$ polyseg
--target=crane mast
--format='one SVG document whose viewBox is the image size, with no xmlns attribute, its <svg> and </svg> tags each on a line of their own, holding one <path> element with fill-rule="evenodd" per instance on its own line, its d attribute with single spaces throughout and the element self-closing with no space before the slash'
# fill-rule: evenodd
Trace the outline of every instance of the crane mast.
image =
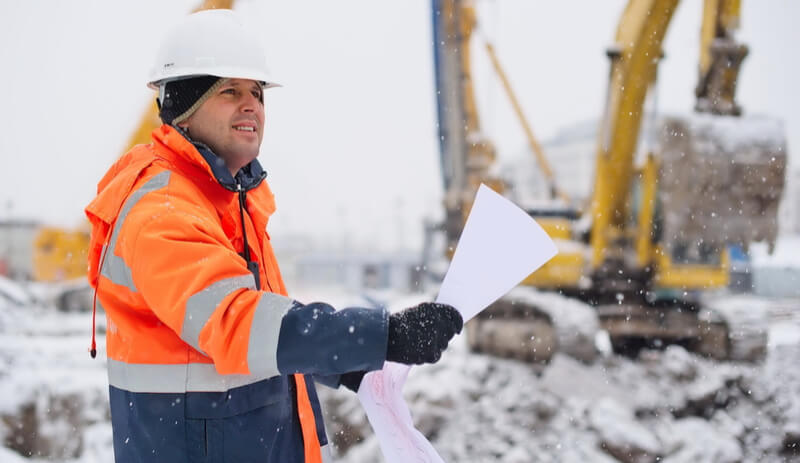
<svg viewBox="0 0 800 463">
<path fill-rule="evenodd" d="M 470 42 L 475 22 L 475 12 L 471 5 L 459 0 L 432 0 L 433 42 L 434 58 L 441 168 L 445 194 L 445 231 L 450 251 L 454 248 L 475 193 L 482 182 L 502 191 L 502 186 L 499 180 L 490 176 L 489 169 L 495 158 L 494 146 L 482 133 L 475 99 L 471 69 Z"/>
</svg>

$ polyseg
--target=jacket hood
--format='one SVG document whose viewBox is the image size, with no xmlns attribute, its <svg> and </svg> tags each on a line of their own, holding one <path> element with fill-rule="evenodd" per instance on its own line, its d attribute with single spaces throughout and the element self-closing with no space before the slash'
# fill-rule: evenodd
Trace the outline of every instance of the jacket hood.
<svg viewBox="0 0 800 463">
<path fill-rule="evenodd" d="M 89 263 L 88 276 L 91 285 L 96 285 L 102 253 L 102 249 L 107 241 L 112 226 L 124 202 L 127 198 L 140 174 L 144 170 L 154 162 L 155 158 L 149 150 L 138 150 L 134 149 L 119 158 L 111 167 L 98 184 L 97 195 L 86 208 L 85 212 L 92 227 L 92 238 L 88 256 Z"/>
</svg>

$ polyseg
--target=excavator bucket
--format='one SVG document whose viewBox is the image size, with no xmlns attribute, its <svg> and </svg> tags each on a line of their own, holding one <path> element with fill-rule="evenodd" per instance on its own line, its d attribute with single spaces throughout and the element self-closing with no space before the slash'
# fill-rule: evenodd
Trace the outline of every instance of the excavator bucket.
<svg viewBox="0 0 800 463">
<path fill-rule="evenodd" d="M 726 245 L 737 244 L 746 249 L 750 242 L 765 241 L 773 248 L 778 231 L 778 205 L 784 186 L 787 159 L 786 140 L 782 123 L 778 120 L 764 117 L 736 117 L 695 114 L 687 117 L 670 117 L 663 119 L 659 137 L 658 158 L 660 162 L 658 191 L 661 221 L 660 228 L 660 241 L 675 262 L 702 263 L 707 256 L 717 255 Z"/>
<path fill-rule="evenodd" d="M 660 164 L 658 180 L 657 239 L 672 261 L 678 264 L 719 264 L 727 246 L 734 244 L 746 249 L 751 242 L 766 241 L 772 250 L 778 231 L 778 204 L 784 188 L 787 157 L 786 140 L 782 123 L 776 119 L 761 117 L 737 117 L 696 114 L 688 117 L 671 117 L 663 119 L 656 154 Z M 696 323 L 684 324 L 687 332 L 697 327 L 701 332 L 696 338 L 697 350 L 713 357 L 735 360 L 759 360 L 766 354 L 766 324 L 759 321 L 759 311 L 741 310 L 723 304 L 701 310 Z M 695 284 L 704 284 L 699 279 Z"/>
</svg>

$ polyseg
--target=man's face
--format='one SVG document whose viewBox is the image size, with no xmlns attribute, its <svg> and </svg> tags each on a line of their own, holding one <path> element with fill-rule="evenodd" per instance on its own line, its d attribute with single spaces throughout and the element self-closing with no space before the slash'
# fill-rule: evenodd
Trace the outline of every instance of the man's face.
<svg viewBox="0 0 800 463">
<path fill-rule="evenodd" d="M 189 118 L 177 125 L 187 130 L 191 138 L 207 145 L 222 159 L 233 175 L 241 168 L 257 157 L 263 136 L 265 113 L 262 101 L 263 89 L 258 81 L 243 79 L 229 79 L 210 96 Z"/>
</svg>

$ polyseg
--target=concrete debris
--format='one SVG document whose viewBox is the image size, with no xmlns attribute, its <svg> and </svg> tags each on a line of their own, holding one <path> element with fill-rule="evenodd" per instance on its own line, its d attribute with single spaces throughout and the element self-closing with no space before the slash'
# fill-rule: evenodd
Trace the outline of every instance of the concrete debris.
<svg viewBox="0 0 800 463">
<path fill-rule="evenodd" d="M 667 426 L 660 429 L 660 435 L 662 439 L 669 440 L 672 450 L 666 458 L 659 460 L 668 463 L 699 462 L 732 463 L 738 463 L 743 462 L 743 452 L 740 444 L 736 437 L 717 430 L 713 424 L 703 419 L 695 417 L 688 417 L 671 423 Z M 702 435 L 702 439 L 697 438 Z"/>
<path fill-rule="evenodd" d="M 636 420 L 633 413 L 611 399 L 604 398 L 597 402 L 589 411 L 589 423 L 599 437 L 601 447 L 620 461 L 626 463 L 649 463 L 659 461 L 662 451 L 662 445 L 655 435 L 648 429 Z"/>
</svg>

